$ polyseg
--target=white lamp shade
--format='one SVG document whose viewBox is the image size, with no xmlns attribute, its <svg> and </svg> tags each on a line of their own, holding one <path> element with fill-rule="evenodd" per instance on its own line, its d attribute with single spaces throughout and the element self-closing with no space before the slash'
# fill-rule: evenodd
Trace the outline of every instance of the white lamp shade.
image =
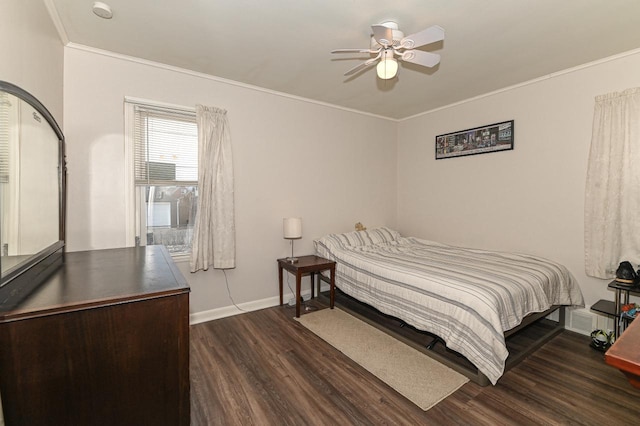
<svg viewBox="0 0 640 426">
<path fill-rule="evenodd" d="M 302 223 L 301 218 L 283 218 L 283 235 L 285 239 L 297 239 L 302 237 Z"/>
<path fill-rule="evenodd" d="M 378 77 L 382 79 L 390 79 L 396 76 L 398 68 L 398 63 L 396 59 L 392 58 L 387 58 L 389 59 L 384 59 L 379 62 L 376 68 Z"/>
</svg>

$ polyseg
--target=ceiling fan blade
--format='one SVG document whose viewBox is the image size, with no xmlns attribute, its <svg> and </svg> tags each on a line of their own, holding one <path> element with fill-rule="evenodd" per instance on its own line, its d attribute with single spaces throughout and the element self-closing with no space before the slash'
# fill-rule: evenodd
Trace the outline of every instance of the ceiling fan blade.
<svg viewBox="0 0 640 426">
<path fill-rule="evenodd" d="M 438 54 L 416 50 L 407 50 L 401 54 L 401 59 L 404 61 L 416 64 L 427 67 L 432 67 L 436 65 L 440 62 L 440 55 Z"/>
<path fill-rule="evenodd" d="M 376 50 L 366 49 L 352 49 L 346 48 L 348 49 L 336 49 L 331 51 L 331 53 L 378 53 L 380 49 Z"/>
<path fill-rule="evenodd" d="M 386 48 L 393 44 L 393 34 L 392 29 L 387 27 L 383 25 L 372 25 L 373 35 L 375 40 L 381 45 Z"/>
<path fill-rule="evenodd" d="M 372 65 L 380 58 L 380 54 L 377 54 L 379 55 L 366 61 L 354 67 L 347 71 L 344 75 L 346 76 L 354 74 Z"/>
<path fill-rule="evenodd" d="M 411 49 L 439 41 L 444 39 L 444 29 L 437 25 L 435 25 L 420 32 L 404 37 L 401 41 L 399 46 L 406 49 Z"/>
<path fill-rule="evenodd" d="M 364 63 L 362 63 L 344 73 L 345 76 L 348 76 L 356 73 L 368 67 L 373 64 L 369 64 L 366 62 Z"/>
</svg>

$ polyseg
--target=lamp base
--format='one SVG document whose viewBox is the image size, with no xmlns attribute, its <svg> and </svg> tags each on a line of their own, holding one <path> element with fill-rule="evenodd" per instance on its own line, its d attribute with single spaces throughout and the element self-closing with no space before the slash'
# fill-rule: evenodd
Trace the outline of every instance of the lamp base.
<svg viewBox="0 0 640 426">
<path fill-rule="evenodd" d="M 287 262 L 292 263 L 296 263 L 298 262 L 298 258 L 292 257 L 287 257 L 286 260 Z"/>
</svg>

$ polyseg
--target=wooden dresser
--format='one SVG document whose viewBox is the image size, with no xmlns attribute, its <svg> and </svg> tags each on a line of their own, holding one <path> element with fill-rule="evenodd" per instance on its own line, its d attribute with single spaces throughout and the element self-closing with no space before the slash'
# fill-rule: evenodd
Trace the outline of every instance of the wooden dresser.
<svg viewBox="0 0 640 426">
<path fill-rule="evenodd" d="M 27 299 L 8 307 L 0 304 L 0 392 L 6 425 L 188 425 L 190 421 L 189 348 L 189 287 L 163 246 L 142 247 L 67 253 L 64 263 L 47 278 Z"/>
</svg>

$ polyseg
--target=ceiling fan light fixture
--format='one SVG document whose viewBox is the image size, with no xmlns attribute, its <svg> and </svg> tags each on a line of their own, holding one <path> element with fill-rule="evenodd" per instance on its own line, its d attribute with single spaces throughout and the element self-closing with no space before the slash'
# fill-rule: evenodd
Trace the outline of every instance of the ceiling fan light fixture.
<svg viewBox="0 0 640 426">
<path fill-rule="evenodd" d="M 390 79 L 396 76 L 398 68 L 398 64 L 397 60 L 393 58 L 389 58 L 379 62 L 376 68 L 378 77 L 381 79 Z"/>
<path fill-rule="evenodd" d="M 334 49 L 331 53 L 369 53 L 372 57 L 349 70 L 343 75 L 348 76 L 356 74 L 374 65 L 378 61 L 376 67 L 377 75 L 380 79 L 387 80 L 394 78 L 398 71 L 398 60 L 426 67 L 435 67 L 440 61 L 440 55 L 422 50 L 414 50 L 412 49 L 444 40 L 444 29 L 438 25 L 434 25 L 426 29 L 405 37 L 403 32 L 398 30 L 398 25 L 394 22 L 388 21 L 370 26 L 373 33 L 369 49 Z"/>
</svg>

